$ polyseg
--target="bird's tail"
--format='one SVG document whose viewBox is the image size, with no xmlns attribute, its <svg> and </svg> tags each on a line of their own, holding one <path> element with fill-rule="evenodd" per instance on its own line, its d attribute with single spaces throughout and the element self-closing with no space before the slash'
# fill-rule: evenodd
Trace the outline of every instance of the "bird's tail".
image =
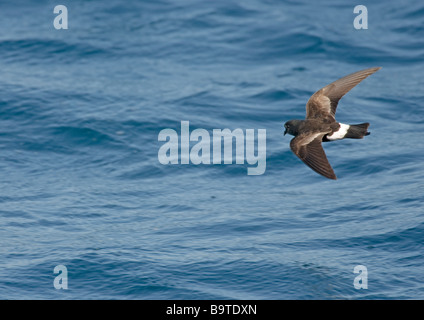
<svg viewBox="0 0 424 320">
<path fill-rule="evenodd" d="M 369 135 L 371 133 L 367 131 L 367 130 L 370 124 L 368 123 L 361 123 L 363 124 L 350 125 L 346 135 L 345 138 L 360 139 L 361 139 L 365 136 Z"/>
</svg>

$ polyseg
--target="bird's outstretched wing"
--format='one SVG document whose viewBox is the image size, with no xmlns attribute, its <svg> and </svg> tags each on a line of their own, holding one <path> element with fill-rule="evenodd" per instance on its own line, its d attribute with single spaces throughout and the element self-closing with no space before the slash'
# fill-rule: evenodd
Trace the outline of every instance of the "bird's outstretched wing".
<svg viewBox="0 0 424 320">
<path fill-rule="evenodd" d="M 313 170 L 327 178 L 336 180 L 337 178 L 327 158 L 321 143 L 323 137 L 327 132 L 324 133 L 320 132 L 316 133 L 301 134 L 292 139 L 290 143 L 290 147 L 293 152 L 307 165 Z"/>
<path fill-rule="evenodd" d="M 367 77 L 382 68 L 380 67 L 375 67 L 353 73 L 342 78 L 324 87 L 313 94 L 307 103 L 306 108 L 306 119 L 314 119 L 318 118 L 323 119 L 327 119 L 331 121 L 335 121 L 335 115 L 337 106 L 340 99 L 354 87 Z"/>
</svg>

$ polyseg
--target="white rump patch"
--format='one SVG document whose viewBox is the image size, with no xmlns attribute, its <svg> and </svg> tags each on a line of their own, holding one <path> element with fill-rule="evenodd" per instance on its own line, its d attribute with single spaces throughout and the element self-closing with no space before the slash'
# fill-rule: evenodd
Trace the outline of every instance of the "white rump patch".
<svg viewBox="0 0 424 320">
<path fill-rule="evenodd" d="M 327 135 L 327 139 L 330 140 L 338 140 L 343 139 L 346 135 L 350 127 L 350 125 L 348 125 L 340 123 L 340 127 L 338 131 L 335 132 L 331 135 Z"/>
</svg>

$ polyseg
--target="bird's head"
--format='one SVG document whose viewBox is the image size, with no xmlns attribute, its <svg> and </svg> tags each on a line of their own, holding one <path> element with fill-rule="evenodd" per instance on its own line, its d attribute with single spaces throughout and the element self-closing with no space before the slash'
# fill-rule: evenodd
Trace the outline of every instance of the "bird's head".
<svg viewBox="0 0 424 320">
<path fill-rule="evenodd" d="M 284 135 L 286 135 L 288 133 L 293 136 L 297 135 L 298 131 L 298 127 L 300 123 L 300 121 L 298 120 L 289 120 L 291 121 L 287 121 L 284 125 L 285 131 L 284 130 Z"/>
</svg>

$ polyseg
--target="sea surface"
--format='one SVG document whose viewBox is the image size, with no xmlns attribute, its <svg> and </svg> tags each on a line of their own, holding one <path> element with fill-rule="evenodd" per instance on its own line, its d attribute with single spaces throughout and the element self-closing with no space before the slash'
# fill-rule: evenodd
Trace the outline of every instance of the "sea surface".
<svg viewBox="0 0 424 320">
<path fill-rule="evenodd" d="M 176 1 L 91 1 L 76 0 L 70 1 L 0 1 L 0 299 L 424 299 L 424 1 L 386 1 L 382 2 L 241 0 L 211 1 L 188 0 Z M 340 101 L 336 118 L 343 123 L 371 122 L 370 135 L 361 140 L 343 140 L 323 145 L 338 178 L 335 182 L 318 175 L 300 161 L 289 149 L 290 135 L 283 136 L 283 125 L 286 120 L 304 118 L 306 101 L 318 89 L 347 74 L 377 65 L 383 68 L 359 84 Z M 213 129 L 266 129 L 266 171 L 261 175 L 247 175 L 248 164 L 161 164 L 157 154 L 165 142 L 157 140 L 160 130 L 171 129 L 180 134 L 182 121 L 190 122 L 190 131 L 203 128 L 212 135 Z M 355 5 L 366 4 L 368 11 L 368 29 L 354 29 Z M 60 4 L 68 9 L 68 29 L 56 29 L 54 7 Z M 54 273 L 55 266 L 64 266 L 67 272 Z M 56 289 L 58 283 L 63 286 L 66 274 L 67 289 Z M 361 273 L 354 273 L 355 266 L 363 266 Z M 354 288 L 361 276 L 361 289 Z"/>
</svg>

